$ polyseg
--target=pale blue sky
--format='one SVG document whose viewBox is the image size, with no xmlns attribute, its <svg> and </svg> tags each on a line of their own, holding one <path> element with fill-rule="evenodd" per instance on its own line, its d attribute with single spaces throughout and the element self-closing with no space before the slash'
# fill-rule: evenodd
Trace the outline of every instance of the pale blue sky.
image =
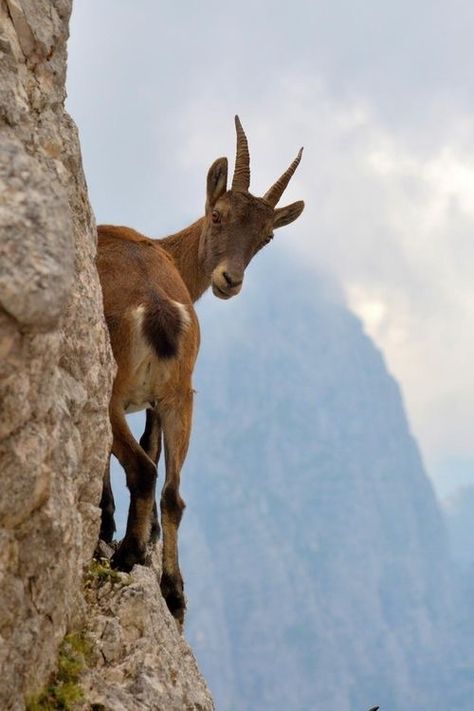
<svg viewBox="0 0 474 711">
<path fill-rule="evenodd" d="M 472 84 L 474 7 L 470 2 L 422 1 L 306 2 L 157 2 L 150 0 L 77 0 L 71 25 L 68 107 L 79 126 L 90 193 L 98 221 L 128 224 L 155 236 L 180 228 L 202 214 L 206 169 L 217 156 L 234 152 L 233 114 L 239 112 L 250 141 L 254 192 L 261 194 L 289 162 L 301 144 L 305 146 L 304 160 L 288 191 L 288 200 L 303 198 L 308 202 L 304 217 L 280 236 L 286 248 L 339 282 L 347 300 L 384 353 L 390 368 L 401 383 L 411 422 L 431 474 L 444 492 L 444 481 L 456 475 L 474 482 L 474 382 L 471 364 L 474 358 L 474 121 Z"/>
</svg>

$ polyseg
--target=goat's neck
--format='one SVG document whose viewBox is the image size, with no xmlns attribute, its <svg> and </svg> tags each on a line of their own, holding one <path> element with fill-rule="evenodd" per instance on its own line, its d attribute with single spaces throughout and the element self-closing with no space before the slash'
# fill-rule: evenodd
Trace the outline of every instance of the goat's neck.
<svg viewBox="0 0 474 711">
<path fill-rule="evenodd" d="M 158 240 L 161 246 L 172 258 L 188 290 L 193 302 L 197 301 L 201 296 L 210 286 L 210 276 L 206 271 L 199 257 L 199 246 L 203 223 L 203 218 L 201 218 L 190 226 L 179 232 Z"/>
</svg>

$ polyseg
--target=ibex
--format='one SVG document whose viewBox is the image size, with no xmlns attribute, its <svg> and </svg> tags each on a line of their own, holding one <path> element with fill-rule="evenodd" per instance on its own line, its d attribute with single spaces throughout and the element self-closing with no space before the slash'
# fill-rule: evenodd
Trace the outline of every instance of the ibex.
<svg viewBox="0 0 474 711">
<path fill-rule="evenodd" d="M 98 268 L 103 292 L 105 316 L 118 369 L 113 388 L 110 409 L 113 438 L 112 452 L 124 468 L 131 497 L 125 536 L 112 558 L 112 565 L 128 572 L 135 563 L 143 563 L 148 542 L 158 539 L 160 530 L 155 499 L 157 468 L 163 438 L 165 454 L 166 475 L 160 501 L 163 538 L 162 593 L 172 614 L 182 624 L 184 617 L 185 601 L 178 559 L 177 533 L 185 504 L 180 495 L 180 473 L 187 452 L 191 428 L 193 395 L 192 375 L 200 340 L 198 320 L 193 305 L 210 286 L 217 297 L 227 300 L 240 292 L 246 267 L 257 252 L 272 240 L 273 230 L 293 222 L 305 208 L 302 200 L 276 209 L 278 202 L 301 159 L 302 148 L 290 166 L 261 199 L 249 193 L 250 175 L 248 144 L 241 123 L 236 115 L 237 146 L 235 167 L 231 189 L 227 190 L 228 163 L 225 156 L 216 160 L 208 171 L 205 215 L 187 228 L 163 239 L 150 239 L 129 228 L 103 225 L 98 228 Z M 101 502 L 102 514 L 101 538 L 111 542 L 114 531 L 114 501 L 107 469 Z M 124 414 L 146 409 L 146 427 L 139 443 L 132 437 Z"/>
</svg>

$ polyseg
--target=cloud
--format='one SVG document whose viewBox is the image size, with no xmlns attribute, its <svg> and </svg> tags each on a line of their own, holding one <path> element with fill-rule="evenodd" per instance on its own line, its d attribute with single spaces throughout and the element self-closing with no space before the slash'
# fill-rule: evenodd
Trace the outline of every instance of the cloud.
<svg viewBox="0 0 474 711">
<path fill-rule="evenodd" d="M 474 381 L 471 367 L 474 357 L 474 283 L 471 276 L 474 254 L 474 160 L 469 151 L 468 117 L 462 116 L 446 130 L 446 135 L 427 152 L 426 146 L 418 150 L 382 123 L 367 100 L 337 102 L 327 93 L 321 79 L 285 77 L 244 111 L 251 148 L 255 191 L 260 194 L 288 163 L 300 142 L 305 144 L 304 160 L 283 200 L 304 198 L 308 204 L 303 218 L 281 238 L 289 249 L 341 282 L 349 305 L 361 318 L 367 331 L 384 352 L 390 369 L 401 383 L 413 429 L 433 470 L 450 451 L 458 456 L 474 458 L 471 424 L 474 414 Z M 216 156 L 216 144 L 232 145 L 232 131 L 224 108 L 209 116 L 207 97 L 195 97 L 179 121 L 180 147 L 177 155 L 183 170 L 202 176 L 206 164 Z M 198 135 L 192 124 L 202 127 Z"/>
<path fill-rule="evenodd" d="M 302 0 L 296 4 L 242 1 L 237 7 L 213 1 L 187 3 L 186 8 L 143 0 L 139 8 L 118 0 L 84 1 L 75 5 L 70 48 L 69 105 L 80 126 L 91 194 L 100 220 L 128 223 L 154 236 L 171 231 L 196 218 L 203 210 L 206 169 L 218 155 L 234 155 L 233 113 L 239 112 L 251 144 L 253 193 L 262 194 L 293 158 L 301 144 L 306 147 L 303 160 L 283 200 L 306 199 L 307 207 L 300 221 L 277 234 L 288 250 L 339 280 L 349 302 L 385 354 L 390 369 L 401 382 L 414 432 L 435 475 L 437 462 L 455 455 L 474 462 L 471 428 L 474 412 L 474 384 L 470 364 L 474 358 L 474 289 L 472 277 L 474 252 L 474 127 L 471 91 L 472 43 L 470 35 L 474 6 L 466 2 L 456 3 L 456 14 L 448 2 L 353 3 L 345 0 L 312 3 Z"/>
</svg>

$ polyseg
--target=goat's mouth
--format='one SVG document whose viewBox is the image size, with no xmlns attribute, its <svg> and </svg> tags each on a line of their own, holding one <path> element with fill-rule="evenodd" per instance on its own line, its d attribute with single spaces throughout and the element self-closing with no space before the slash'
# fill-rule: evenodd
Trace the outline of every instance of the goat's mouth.
<svg viewBox="0 0 474 711">
<path fill-rule="evenodd" d="M 212 284 L 212 289 L 214 296 L 223 300 L 227 300 L 231 298 L 238 293 L 233 289 L 223 289 L 217 285 L 217 283 L 213 281 Z"/>
</svg>

